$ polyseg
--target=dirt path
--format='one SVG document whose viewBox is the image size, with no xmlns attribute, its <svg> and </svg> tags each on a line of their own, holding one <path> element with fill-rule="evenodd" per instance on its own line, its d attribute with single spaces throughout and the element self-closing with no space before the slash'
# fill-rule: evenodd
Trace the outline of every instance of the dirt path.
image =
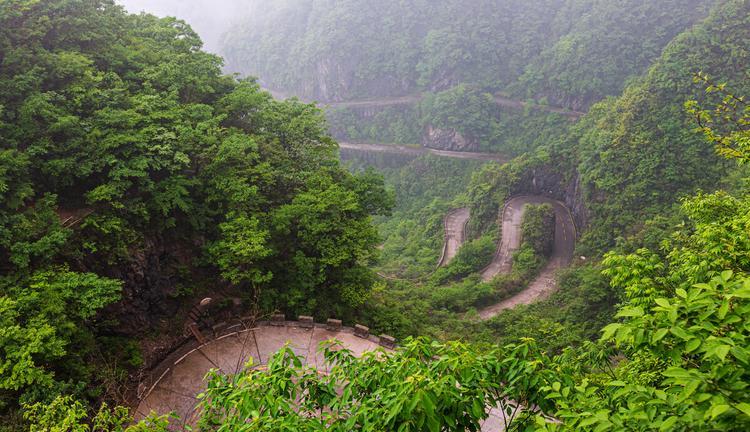
<svg viewBox="0 0 750 432">
<path fill-rule="evenodd" d="M 344 149 L 369 152 L 398 154 L 419 156 L 426 154 L 431 154 L 436 156 L 460 159 L 506 162 L 507 158 L 502 155 L 490 153 L 472 152 L 463 152 L 440 150 L 422 147 L 411 147 L 393 144 L 352 143 L 344 142 L 339 142 L 339 148 Z"/>
<path fill-rule="evenodd" d="M 481 273 L 483 281 L 488 281 L 500 273 L 509 273 L 512 267 L 512 253 L 521 246 L 521 226 L 525 205 L 549 203 L 555 211 L 555 239 L 553 252 L 547 264 L 536 278 L 529 284 L 527 288 L 513 296 L 479 311 L 479 315 L 483 319 L 492 318 L 503 310 L 512 308 L 521 304 L 529 304 L 544 298 L 551 294 L 556 288 L 555 274 L 557 270 L 570 264 L 572 260 L 576 241 L 576 228 L 569 210 L 561 202 L 540 196 L 519 196 L 508 201 L 503 208 L 502 225 L 502 238 L 492 262 Z"/>
<path fill-rule="evenodd" d="M 465 228 L 470 216 L 470 212 L 468 208 L 459 208 L 448 213 L 444 219 L 445 237 L 443 251 L 437 267 L 448 264 L 455 256 L 465 239 Z"/>
</svg>

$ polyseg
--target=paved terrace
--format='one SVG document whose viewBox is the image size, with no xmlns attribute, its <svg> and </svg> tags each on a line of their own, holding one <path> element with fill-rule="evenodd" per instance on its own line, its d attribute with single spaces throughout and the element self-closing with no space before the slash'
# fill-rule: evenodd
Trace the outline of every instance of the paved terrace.
<svg viewBox="0 0 750 432">
<path fill-rule="evenodd" d="M 205 341 L 176 358 L 169 358 L 162 363 L 159 374 L 148 387 L 143 386 L 135 416 L 138 421 L 153 411 L 160 414 L 175 412 L 183 421 L 177 428 L 195 423 L 197 414 L 195 407 L 198 401 L 196 396 L 205 389 L 204 375 L 211 369 L 218 369 L 224 373 L 237 373 L 252 358 L 256 367 L 265 364 L 272 355 L 288 342 L 295 353 L 304 357 L 306 364 L 327 371 L 322 355 L 317 350 L 321 342 L 335 338 L 357 355 L 379 348 L 390 349 L 394 346 L 392 338 L 385 336 L 378 337 L 370 335 L 366 327 L 358 326 L 354 328 L 342 327 L 339 320 L 329 320 L 329 325 L 313 324 L 309 317 L 300 317 L 301 321 L 283 321 L 277 317 L 273 321 L 258 323 L 254 328 L 246 328 L 241 324 L 227 328 L 214 339 Z M 484 432 L 503 431 L 502 411 L 492 407 L 489 417 L 481 427 Z"/>
</svg>

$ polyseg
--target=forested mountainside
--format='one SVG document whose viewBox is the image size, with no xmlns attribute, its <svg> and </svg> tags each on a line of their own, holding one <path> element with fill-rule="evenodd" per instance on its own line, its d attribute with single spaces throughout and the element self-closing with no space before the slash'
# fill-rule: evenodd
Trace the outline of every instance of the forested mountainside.
<svg viewBox="0 0 750 432">
<path fill-rule="evenodd" d="M 594 0 L 502 2 L 478 0 L 469 3 L 447 0 L 432 2 L 312 2 L 308 0 L 282 1 L 238 21 L 225 36 L 222 53 L 227 59 L 227 69 L 259 77 L 264 86 L 286 94 L 319 101 L 374 100 L 373 106 L 331 106 L 326 111 L 334 138 L 348 142 L 414 144 L 445 150 L 495 152 L 507 156 L 517 156 L 565 136 L 569 127 L 593 104 L 610 95 L 618 95 L 628 83 L 643 74 L 673 38 L 707 16 L 711 2 L 682 1 L 654 3 L 639 0 L 615 2 Z M 387 101 L 410 96 L 409 100 L 393 104 Z"/>
<path fill-rule="evenodd" d="M 343 142 L 353 142 L 397 144 L 420 144 L 425 147 L 444 150 L 497 153 L 501 157 L 509 157 L 524 154 L 563 136 L 580 113 L 574 113 L 574 119 L 569 115 L 547 111 L 538 107 L 500 106 L 489 92 L 464 84 L 460 84 L 447 90 L 435 93 L 427 92 L 414 103 L 363 109 L 358 107 L 334 107 L 326 109 L 326 116 L 333 136 Z"/>
<path fill-rule="evenodd" d="M 730 1 L 715 9 L 705 21 L 675 38 L 643 78 L 636 80 L 619 98 L 611 98 L 595 106 L 567 138 L 575 150 L 574 158 L 592 219 L 596 219 L 585 238 L 599 252 L 611 246 L 613 238 L 620 236 L 626 237 L 642 229 L 643 216 L 671 213 L 667 209 L 681 198 L 698 190 L 712 190 L 723 187 L 733 188 L 731 172 L 737 168 L 713 154 L 704 137 L 695 133 L 695 119 L 686 114 L 685 104 L 690 100 L 705 99 L 715 103 L 721 97 L 703 96 L 703 82 L 694 82 L 700 73 L 708 74 L 713 80 L 727 84 L 740 94 L 749 94 L 748 65 L 750 58 L 750 19 L 748 3 Z"/>
<path fill-rule="evenodd" d="M 704 17 L 711 2 L 675 0 L 656 2 L 632 0 L 614 2 L 602 0 L 464 1 L 330 1 L 287 0 L 278 2 L 238 23 L 227 33 L 222 50 L 229 70 L 257 76 L 267 87 L 310 99 L 332 101 L 405 95 L 425 91 L 442 91 L 461 83 L 475 85 L 493 92 L 507 91 L 524 99 L 528 97 L 578 110 L 584 109 L 604 96 L 618 94 L 627 78 L 641 74 L 672 38 Z"/>
<path fill-rule="evenodd" d="M 84 397 L 122 397 L 100 391 L 122 387 L 127 367 L 138 366 L 142 358 L 138 340 L 181 333 L 186 312 L 204 295 L 229 291 L 262 309 L 295 305 L 302 312 L 315 308 L 341 315 L 361 304 L 375 278 L 366 265 L 375 254 L 378 235 L 369 217 L 388 210 L 390 198 L 375 175 L 354 176 L 338 165 L 336 144 L 328 137 L 321 112 L 312 105 L 275 101 L 252 81 L 237 81 L 221 74 L 221 58 L 200 51 L 200 38 L 183 22 L 146 15 L 129 15 L 109 0 L 47 2 L 10 1 L 0 4 L 0 275 L 0 410 L 6 414 L 25 402 L 46 401 L 57 391 Z"/>
<path fill-rule="evenodd" d="M 110 0 L 8 0 L 0 3 L 0 432 L 281 431 L 745 431 L 750 429 L 750 82 L 750 2 L 741 0 L 663 2 L 607 1 L 459 2 L 276 1 L 227 34 L 231 68 L 256 61 L 273 73 L 259 73 L 265 86 L 326 100 L 410 96 L 409 104 L 354 118 L 348 110 L 328 112 L 331 130 L 320 108 L 296 100 L 276 101 L 253 80 L 222 75 L 223 59 L 201 51 L 201 39 L 184 21 L 128 14 Z M 421 148 L 377 173 L 370 168 L 373 154 L 343 164 L 331 131 L 338 137 L 398 137 L 405 145 L 430 135 L 497 153 L 473 159 L 437 159 Z M 256 317 L 282 311 L 290 317 L 308 313 L 320 322 L 333 316 L 372 327 L 333 333 L 349 342 L 327 343 L 314 353 L 323 325 L 276 322 L 260 331 Z M 170 414 L 140 403 L 156 389 L 156 397 L 186 399 L 188 410 Z M 489 273 L 513 224 L 519 241 L 504 271 Z M 540 280 L 553 290 L 531 302 L 496 308 Z M 371 333 L 398 336 L 400 347 L 377 338 L 389 350 L 361 352 Z M 210 317 L 230 317 L 250 339 L 222 331 Z M 176 352 L 164 369 L 154 365 L 185 336 L 196 343 Z M 571 247 L 552 273 L 544 273 L 558 253 L 559 233 Z M 466 237 L 449 262 L 444 260 L 450 235 Z M 285 342 L 293 333 L 304 336 L 308 348 Z M 262 346 L 279 346 L 282 351 L 261 359 Z M 227 353 L 210 343 L 224 340 Z M 505 96 L 536 99 L 525 104 Z M 157 388 L 162 378 L 176 386 Z"/>
<path fill-rule="evenodd" d="M 685 105 L 693 99 L 705 104 L 719 103 L 726 96 L 714 91 L 707 94 L 700 70 L 740 95 L 750 93 L 747 65 L 750 54 L 750 10 L 745 2 L 729 1 L 718 7 L 702 22 L 674 39 L 645 75 L 634 81 L 621 96 L 598 103 L 577 123 L 558 133 L 536 150 L 501 165 L 496 163 L 467 167 L 464 161 L 416 161 L 399 171 L 385 170 L 387 182 L 395 187 L 398 198 L 394 216 L 380 225 L 386 239 L 379 270 L 402 280 L 389 282 L 389 289 L 378 291 L 368 322 L 376 322 L 398 335 L 427 334 L 446 339 L 463 338 L 488 342 L 511 341 L 532 334 L 543 348 L 553 351 L 597 336 L 600 328 L 611 319 L 622 294 L 610 277 L 602 277 L 601 256 L 612 249 L 627 254 L 644 247 L 659 251 L 675 226 L 693 227 L 690 213 L 683 209 L 680 202 L 697 193 L 721 189 L 742 195 L 746 193 L 747 165 L 739 165 L 716 154 L 710 141 L 695 130 L 698 124 Z M 469 325 L 466 316 L 522 289 L 537 274 L 547 258 L 542 254 L 514 258 L 514 274 L 483 282 L 479 275 L 494 251 L 481 246 L 498 235 L 499 214 L 510 196 L 543 194 L 565 203 L 572 213 L 581 236 L 576 247 L 576 264 L 558 278 L 560 291 L 546 301 L 508 311 L 491 320 Z M 436 262 L 440 249 L 428 245 L 439 245 L 443 231 L 439 221 L 447 209 L 467 207 L 471 214 L 466 227 L 468 239 L 467 255 L 433 274 L 429 264 Z M 541 122 L 536 137 L 543 137 L 546 130 Z M 422 201 L 411 195 L 419 191 Z M 441 174 L 457 180 L 445 180 Z"/>
</svg>

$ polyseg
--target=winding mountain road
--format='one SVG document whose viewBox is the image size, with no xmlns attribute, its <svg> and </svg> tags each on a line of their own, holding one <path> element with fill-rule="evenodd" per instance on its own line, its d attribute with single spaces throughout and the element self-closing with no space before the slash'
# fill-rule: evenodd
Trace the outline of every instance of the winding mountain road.
<svg viewBox="0 0 750 432">
<path fill-rule="evenodd" d="M 509 309 L 521 304 L 529 304 L 547 297 L 556 289 L 555 273 L 558 269 L 568 266 L 572 261 L 577 233 L 571 213 L 561 202 L 543 196 L 518 196 L 507 201 L 502 210 L 502 236 L 495 255 L 491 263 L 481 271 L 482 280 L 488 281 L 500 274 L 510 273 L 512 266 L 512 255 L 522 245 L 521 228 L 525 206 L 533 204 L 551 204 L 555 213 L 555 234 L 553 251 L 546 265 L 535 279 L 521 292 L 479 311 L 479 316 L 483 319 L 492 318 L 505 309 Z M 460 249 L 461 243 L 456 243 L 459 238 L 463 242 L 463 234 L 460 238 L 454 235 L 458 221 L 452 213 L 446 216 L 444 250 L 448 250 L 450 241 L 450 248 Z M 468 219 L 468 209 L 458 209 L 466 212 L 459 213 Z"/>
<path fill-rule="evenodd" d="M 379 98 L 332 102 L 316 102 L 318 106 L 325 108 L 372 108 L 413 104 L 422 100 L 424 96 L 421 94 L 413 94 L 404 96 Z M 515 109 L 521 109 L 530 108 L 560 114 L 568 117 L 572 120 L 577 120 L 586 113 L 561 107 L 536 104 L 510 98 L 500 95 L 493 95 L 493 101 L 499 106 Z M 286 99 L 291 97 L 287 94 L 279 91 L 275 91 L 266 89 L 275 99 Z M 310 101 L 300 98 L 301 102 L 310 103 Z"/>
<path fill-rule="evenodd" d="M 299 322 L 288 321 L 281 323 L 257 323 L 252 329 L 240 324 L 227 328 L 222 334 L 191 349 L 176 352 L 160 365 L 161 373 L 139 386 L 139 402 L 135 411 L 136 420 L 144 419 L 151 411 L 162 415 L 172 412 L 180 415 L 180 423 L 170 425 L 178 430 L 194 424 L 200 414 L 196 407 L 198 400 L 197 395 L 207 387 L 204 377 L 209 370 L 217 369 L 222 373 L 230 374 L 239 372 L 251 358 L 256 367 L 263 367 L 271 356 L 286 344 L 297 354 L 302 356 L 304 363 L 326 374 L 330 365 L 326 364 L 317 349 L 320 342 L 334 338 L 358 355 L 378 348 L 384 339 L 368 335 L 358 338 L 352 328 L 329 329 L 321 325 L 303 325 Z M 556 219 L 554 252 L 548 264 L 538 277 L 521 293 L 480 311 L 480 318 L 487 319 L 518 304 L 528 304 L 550 294 L 555 287 L 554 272 L 571 262 L 576 234 L 571 215 L 564 205 L 548 198 L 537 196 L 519 196 L 508 201 L 503 208 L 502 240 L 491 265 L 482 272 L 482 277 L 487 280 L 502 272 L 510 271 L 512 254 L 520 245 L 520 228 L 525 205 L 548 203 L 555 209 Z M 452 211 L 445 217 L 446 240 L 441 264 L 449 262 L 465 239 L 464 228 L 470 216 L 469 208 L 460 208 Z M 499 407 L 486 407 L 488 417 L 481 425 L 481 432 L 500 432 L 504 430 L 505 414 Z"/>
<path fill-rule="evenodd" d="M 438 267 L 448 264 L 455 256 L 458 250 L 465 240 L 465 228 L 470 216 L 470 212 L 468 208 L 459 208 L 448 213 L 444 219 L 445 238 L 443 250 L 438 265 Z"/>
<path fill-rule="evenodd" d="M 151 412 L 162 414 L 174 412 L 180 415 L 184 423 L 176 427 L 194 424 L 199 414 L 196 410 L 197 395 L 205 389 L 206 384 L 203 378 L 210 369 L 217 369 L 223 373 L 237 373 L 251 357 L 257 367 L 262 367 L 272 354 L 287 344 L 299 355 L 303 356 L 305 363 L 325 373 L 328 367 L 317 350 L 319 342 L 334 338 L 358 355 L 376 349 L 382 341 L 375 337 L 356 337 L 352 329 L 329 330 L 322 326 L 304 327 L 295 322 L 286 322 L 280 325 L 260 324 L 252 328 L 241 326 L 235 329 L 231 327 L 221 336 L 200 345 L 165 362 L 163 372 L 139 394 L 139 403 L 135 412 L 136 419 L 142 419 Z M 524 291 L 480 311 L 480 318 L 487 319 L 519 304 L 527 304 L 549 295 L 555 288 L 554 272 L 572 261 L 576 233 L 571 214 L 561 202 L 538 196 L 519 196 L 505 203 L 502 214 L 502 239 L 492 263 L 481 272 L 483 280 L 489 280 L 498 274 L 509 272 L 512 265 L 512 253 L 520 247 L 521 237 L 520 229 L 525 205 L 547 203 L 553 206 L 556 216 L 554 251 L 548 263 L 539 275 Z M 339 143 L 341 149 L 416 155 L 429 154 L 444 157 L 504 162 L 504 158 L 498 154 L 447 151 L 391 145 Z M 464 228 L 470 216 L 469 209 L 459 207 L 445 216 L 445 244 L 439 265 L 444 265 L 454 258 L 465 238 Z M 331 104 L 327 106 L 382 106 L 412 103 L 421 99 L 420 95 L 370 101 L 354 101 Z M 488 418 L 482 424 L 482 432 L 502 432 L 505 414 L 499 408 L 487 407 Z M 499 105 L 524 108 L 527 104 L 496 96 L 495 100 Z M 553 107 L 533 106 L 577 118 L 583 114 Z"/>
<path fill-rule="evenodd" d="M 411 147 L 393 144 L 352 143 L 344 142 L 339 142 L 339 148 L 343 149 L 367 152 L 397 154 L 418 156 L 428 154 L 443 157 L 462 159 L 490 161 L 507 162 L 507 158 L 499 154 L 475 152 L 464 152 L 441 150 L 423 147 Z"/>
<path fill-rule="evenodd" d="M 318 103 L 319 106 L 334 108 L 354 108 L 359 107 L 363 108 L 376 107 L 381 107 L 413 104 L 419 102 L 422 98 L 422 94 L 418 94 L 414 95 L 395 97 L 357 100 L 337 102 L 326 102 Z"/>
<path fill-rule="evenodd" d="M 512 255 L 521 245 L 521 227 L 525 205 L 547 203 L 553 206 L 555 214 L 555 236 L 553 252 L 546 265 L 535 279 L 522 291 L 498 303 L 480 310 L 479 314 L 482 319 L 490 319 L 502 311 L 523 304 L 529 304 L 547 297 L 556 289 L 555 272 L 561 268 L 568 266 L 573 258 L 577 233 L 570 211 L 561 202 L 541 196 L 518 196 L 507 201 L 502 210 L 502 237 L 492 262 L 480 272 L 483 281 L 488 281 L 502 273 L 509 273 L 512 268 Z M 444 157 L 504 162 L 500 155 L 481 153 L 444 151 L 432 149 L 380 144 L 357 144 L 339 143 L 340 148 L 363 151 L 413 155 L 432 154 Z M 470 216 L 468 208 L 461 208 L 449 212 L 444 219 L 445 239 L 442 253 L 438 263 L 438 267 L 448 264 L 465 240 L 464 228 Z"/>
</svg>

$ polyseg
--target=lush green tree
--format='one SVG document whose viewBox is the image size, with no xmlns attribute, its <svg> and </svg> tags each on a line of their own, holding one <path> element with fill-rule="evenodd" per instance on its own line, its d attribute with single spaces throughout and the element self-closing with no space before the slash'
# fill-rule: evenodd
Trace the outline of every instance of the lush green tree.
<svg viewBox="0 0 750 432">
<path fill-rule="evenodd" d="M 529 205 L 525 207 L 521 230 L 523 242 L 528 243 L 536 254 L 543 256 L 549 256 L 553 249 L 554 243 L 555 221 L 555 214 L 551 204 L 541 204 L 539 205 Z"/>
<path fill-rule="evenodd" d="M 50 404 L 37 403 L 26 407 L 25 418 L 32 424 L 31 429 L 35 431 L 47 432 L 168 432 L 169 422 L 168 416 L 152 416 L 134 425 L 130 425 L 133 419 L 129 414 L 127 409 L 119 406 L 111 409 L 105 404 L 101 405 L 99 409 L 93 416 L 89 416 L 89 412 L 83 404 L 68 396 L 55 398 Z"/>
<path fill-rule="evenodd" d="M 741 165 L 750 161 L 750 118 L 750 104 L 741 96 L 736 96 L 727 89 L 727 83 L 718 84 L 713 82 L 711 78 L 704 73 L 698 73 L 695 78 L 695 82 L 706 84 L 706 92 L 710 94 L 717 93 L 723 98 L 713 109 L 702 109 L 697 101 L 689 101 L 685 104 L 689 112 L 695 116 L 697 124 L 708 140 L 716 145 L 717 153 L 725 157 L 737 159 Z"/>
<path fill-rule="evenodd" d="M 609 253 L 604 260 L 605 272 L 614 286 L 625 293 L 627 299 L 617 314 L 620 321 L 606 325 L 601 341 L 611 343 L 625 358 L 613 370 L 611 356 L 590 356 L 580 363 L 586 366 L 573 372 L 571 380 L 554 383 L 548 396 L 557 403 L 557 415 L 566 427 L 582 430 L 636 429 L 683 430 L 746 430 L 750 425 L 750 398 L 747 391 L 750 359 L 750 329 L 747 325 L 750 307 L 750 200 L 746 195 L 738 199 L 720 191 L 710 195 L 700 194 L 683 202 L 683 209 L 690 223 L 664 241 L 659 252 L 642 249 L 627 255 Z M 715 127 L 710 124 L 713 118 L 694 101 L 690 105 L 705 136 L 717 144 L 717 151 L 728 158 L 744 163 L 750 155 L 744 144 L 750 135 L 745 116 L 721 116 L 722 122 Z M 708 84 L 708 94 L 719 90 L 726 95 L 712 111 L 719 113 L 731 112 L 742 99 L 732 95 L 723 84 Z M 560 359 L 570 361 L 570 351 Z"/>
<path fill-rule="evenodd" d="M 666 213 L 677 199 L 693 194 L 699 189 L 713 188 L 729 177 L 734 165 L 723 160 L 714 153 L 702 134 L 695 134 L 695 125 L 685 111 L 685 102 L 706 96 L 701 87 L 693 82 L 694 74 L 701 70 L 745 93 L 747 89 L 746 68 L 742 60 L 750 52 L 748 26 L 750 15 L 746 1 L 727 1 L 715 8 L 704 22 L 675 38 L 642 80 L 627 88 L 621 97 L 597 104 L 575 129 L 571 139 L 577 141 L 576 158 L 592 220 L 597 221 L 584 236 L 585 256 L 601 253 L 613 246 L 617 237 L 625 238 L 639 231 L 644 221 L 659 213 Z"/>
<path fill-rule="evenodd" d="M 496 406 L 508 412 L 508 430 L 521 430 L 529 421 L 528 411 L 516 408 L 518 404 L 547 406 L 547 402 L 534 391 L 546 382 L 539 353 L 531 341 L 499 350 L 486 351 L 460 343 L 441 344 L 422 340 L 411 340 L 394 352 L 369 352 L 358 358 L 349 351 L 330 345 L 324 347 L 325 360 L 332 365 L 328 374 L 321 374 L 316 370 L 301 366 L 301 359 L 289 348 L 282 350 L 269 363 L 265 370 L 251 369 L 234 376 L 213 375 L 201 404 L 202 412 L 200 427 L 206 430 L 234 430 L 239 427 L 262 431 L 270 430 L 341 431 L 411 430 L 423 431 L 479 430 L 480 422 L 488 416 L 485 406 Z"/>
<path fill-rule="evenodd" d="M 321 350 L 330 369 L 326 374 L 302 365 L 304 360 L 287 347 L 275 354 L 264 368 L 248 368 L 235 375 L 227 376 L 214 371 L 208 375 L 208 385 L 200 400 L 197 431 L 277 431 L 284 430 L 307 431 L 366 431 L 393 430 L 438 431 L 479 430 L 481 422 L 488 417 L 487 405 L 506 412 L 504 423 L 506 431 L 522 431 L 539 421 L 525 406 L 548 407 L 549 403 L 537 391 L 554 376 L 543 368 L 550 359 L 529 340 L 520 344 L 486 350 L 456 342 L 440 343 L 418 339 L 408 341 L 394 352 L 372 351 L 357 357 L 333 341 L 322 344 Z M 102 406 L 90 423 L 86 423 L 86 413 L 81 404 L 68 398 L 59 398 L 48 406 L 36 405 L 29 407 L 28 415 L 35 430 L 54 432 L 130 432 L 170 430 L 168 417 L 151 417 L 135 425 L 123 427 L 128 420 L 127 410 Z"/>
<path fill-rule="evenodd" d="M 371 223 L 371 215 L 386 213 L 392 204 L 380 177 L 370 172 L 357 177 L 339 166 L 335 142 L 329 137 L 322 112 L 314 106 L 295 101 L 277 102 L 255 82 L 221 75 L 222 59 L 201 51 L 201 40 L 185 22 L 170 18 L 127 14 L 111 0 L 10 1 L 0 3 L 0 275 L 0 415 L 17 408 L 20 402 L 47 401 L 62 391 L 84 398 L 108 397 L 93 386 L 105 378 L 105 370 L 96 367 L 95 356 L 129 356 L 128 342 L 117 338 L 182 328 L 185 315 L 175 312 L 192 307 L 198 295 L 222 295 L 229 290 L 270 310 L 281 307 L 294 314 L 322 305 L 334 310 L 362 303 L 373 283 L 373 274 L 367 267 L 379 238 Z"/>
</svg>

